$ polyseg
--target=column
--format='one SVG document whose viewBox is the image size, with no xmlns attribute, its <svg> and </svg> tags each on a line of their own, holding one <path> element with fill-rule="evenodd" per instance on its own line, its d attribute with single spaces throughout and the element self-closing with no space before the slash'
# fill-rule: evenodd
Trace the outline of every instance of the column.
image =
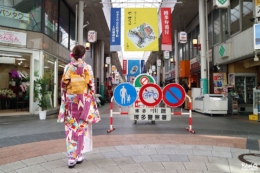
<svg viewBox="0 0 260 173">
<path fill-rule="evenodd" d="M 202 95 L 207 94 L 208 94 L 208 83 L 206 67 L 206 39 L 205 20 L 205 15 L 204 0 L 199 0 L 199 15 L 200 31 L 200 35 L 201 53 L 201 78 L 200 82 L 201 82 Z"/>
<path fill-rule="evenodd" d="M 97 42 L 93 45 L 95 46 L 94 53 L 94 62 L 93 67 L 94 65 L 93 69 L 94 67 L 94 73 L 95 81 L 96 91 L 98 94 L 100 90 L 100 57 L 99 59 L 100 55 L 100 46 L 99 42 Z M 98 78 L 99 80 L 97 80 Z"/>
<path fill-rule="evenodd" d="M 84 3 L 83 1 L 79 1 L 78 10 L 78 43 L 79 45 L 83 45 L 83 31 L 84 15 Z"/>
<path fill-rule="evenodd" d="M 179 83 L 179 62 L 178 47 L 178 34 L 177 30 L 174 30 L 174 41 L 175 55 L 175 83 Z"/>
<path fill-rule="evenodd" d="M 54 94 L 53 99 L 54 97 L 53 102 L 53 107 L 57 107 L 58 106 L 57 101 L 58 103 L 58 92 L 61 92 L 59 91 L 58 90 L 58 81 L 59 83 L 58 78 L 58 59 L 56 59 L 54 65 L 54 91 L 53 96 Z"/>
<path fill-rule="evenodd" d="M 104 63 L 104 41 L 100 41 L 100 68 L 101 66 L 100 71 L 100 93 L 102 97 L 103 99 L 104 97 L 104 66 L 105 68 Z"/>
</svg>

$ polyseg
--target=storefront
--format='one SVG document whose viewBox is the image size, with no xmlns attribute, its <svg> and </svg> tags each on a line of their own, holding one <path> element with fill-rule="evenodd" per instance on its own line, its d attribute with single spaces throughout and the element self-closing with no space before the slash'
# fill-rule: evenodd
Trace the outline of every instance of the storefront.
<svg viewBox="0 0 260 173">
<path fill-rule="evenodd" d="M 69 60 L 62 60 L 45 50 L 28 48 L 32 39 L 31 35 L 26 32 L 17 32 L 4 30 L 0 30 L 0 77 L 1 80 L 0 85 L 0 115 L 11 115 L 15 114 L 19 115 L 26 114 L 35 114 L 39 111 L 39 107 L 34 97 L 34 80 L 40 77 L 45 73 L 52 74 L 50 77 L 52 82 L 49 84 L 48 89 L 50 104 L 51 105 L 48 111 L 57 111 L 60 101 L 59 90 L 60 86 L 58 81 L 60 81 L 65 65 Z M 55 49 L 52 53 L 58 52 Z M 37 45 L 33 44 L 34 48 Z M 43 43 L 38 42 L 39 45 Z"/>
</svg>

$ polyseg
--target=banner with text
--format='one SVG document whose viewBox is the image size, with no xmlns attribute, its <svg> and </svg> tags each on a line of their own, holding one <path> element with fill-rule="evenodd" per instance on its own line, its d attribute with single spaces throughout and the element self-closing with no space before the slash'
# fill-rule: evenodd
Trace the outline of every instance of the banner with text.
<svg viewBox="0 0 260 173">
<path fill-rule="evenodd" d="M 171 12 L 171 8 L 161 8 L 160 10 L 161 14 L 161 18 L 162 32 L 162 37 L 161 50 L 172 51 L 172 27 Z"/>
<path fill-rule="evenodd" d="M 158 21 L 157 8 L 125 8 L 124 11 L 124 29 L 125 35 L 124 39 L 125 41 L 124 46 L 124 50 L 127 51 L 158 51 Z"/>
<path fill-rule="evenodd" d="M 111 8 L 111 12 L 110 25 L 110 51 L 121 51 L 121 8 Z"/>
<path fill-rule="evenodd" d="M 140 67 L 140 60 L 128 60 L 128 76 L 135 76 L 139 75 L 141 70 Z"/>
<path fill-rule="evenodd" d="M 126 75 L 127 73 L 127 60 L 123 60 L 123 70 L 122 71 L 123 75 Z"/>
</svg>

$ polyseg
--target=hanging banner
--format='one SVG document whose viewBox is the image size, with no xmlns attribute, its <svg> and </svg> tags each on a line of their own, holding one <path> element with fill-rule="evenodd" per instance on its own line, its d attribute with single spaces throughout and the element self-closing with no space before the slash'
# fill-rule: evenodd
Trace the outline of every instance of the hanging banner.
<svg viewBox="0 0 260 173">
<path fill-rule="evenodd" d="M 110 51 L 121 51 L 121 8 L 111 8 L 110 29 Z"/>
<path fill-rule="evenodd" d="M 141 73 L 145 73 L 145 60 L 141 60 Z"/>
<path fill-rule="evenodd" d="M 158 21 L 157 8 L 125 8 L 124 11 L 124 24 L 125 28 L 124 29 L 125 35 L 124 39 L 125 41 L 124 46 L 124 50 L 127 51 L 158 51 Z"/>
<path fill-rule="evenodd" d="M 140 74 L 140 69 L 141 71 L 140 66 L 140 60 L 128 60 L 128 75 L 131 76 L 136 76 Z"/>
<path fill-rule="evenodd" d="M 122 71 L 123 75 L 126 75 L 127 73 L 127 60 L 123 60 L 123 67 Z"/>
<path fill-rule="evenodd" d="M 161 50 L 172 51 L 172 25 L 171 12 L 171 8 L 162 8 L 160 9 L 161 13 L 161 17 L 162 31 L 162 43 Z"/>
</svg>

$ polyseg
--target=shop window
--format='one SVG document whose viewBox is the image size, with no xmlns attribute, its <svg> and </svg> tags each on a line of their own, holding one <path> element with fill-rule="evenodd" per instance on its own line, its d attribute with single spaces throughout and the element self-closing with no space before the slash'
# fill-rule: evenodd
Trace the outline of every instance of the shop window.
<svg viewBox="0 0 260 173">
<path fill-rule="evenodd" d="M 57 99 L 58 107 L 61 103 L 61 93 L 60 89 L 61 89 L 60 83 L 61 85 L 61 80 L 64 70 L 64 68 L 67 63 L 59 60 L 58 63 L 58 88 L 57 86 L 58 99 L 57 97 L 58 101 Z"/>
<path fill-rule="evenodd" d="M 45 0 L 45 26 L 44 33 L 49 36 L 56 41 L 57 41 L 57 36 L 58 18 L 58 0 Z"/>
<path fill-rule="evenodd" d="M 60 15 L 59 22 L 60 22 L 59 29 L 59 43 L 61 44 L 67 48 L 68 48 L 69 44 L 68 46 L 69 40 L 69 19 L 70 15 L 69 10 L 65 3 L 62 1 L 60 1 L 60 13 L 59 17 Z"/>
<path fill-rule="evenodd" d="M 214 45 L 220 42 L 220 20 L 219 13 L 219 9 L 217 9 L 213 11 L 213 41 Z"/>
<path fill-rule="evenodd" d="M 250 20 L 253 18 L 253 0 L 243 0 L 243 11 L 242 26 L 243 31 L 253 26 L 254 23 Z"/>
<path fill-rule="evenodd" d="M 41 9 L 42 3 L 41 5 L 42 0 L 33 0 L 35 1 L 27 0 L 23 0 L 25 1 L 19 0 L 0 0 L 0 21 L 1 21 L 0 25 L 4 26 L 17 28 L 27 30 L 37 31 L 41 31 Z"/>
<path fill-rule="evenodd" d="M 191 57 L 195 57 L 196 56 L 198 52 L 197 47 L 196 49 L 193 45 L 192 49 L 193 47 L 192 51 L 193 49 L 192 54 L 193 56 Z M 196 30 L 195 28 L 192 32 L 192 41 L 194 39 L 198 39 L 197 35 L 196 34 Z"/>
<path fill-rule="evenodd" d="M 71 12 L 70 17 L 70 49 L 72 52 L 73 47 L 76 45 L 75 38 L 75 17 Z"/>
<path fill-rule="evenodd" d="M 237 32 L 240 31 L 240 23 L 239 25 L 240 19 L 240 11 L 239 0 L 231 0 L 230 11 L 230 23 L 231 21 L 230 28 L 230 33 L 231 31 L 230 35 L 232 35 Z"/>
<path fill-rule="evenodd" d="M 229 36 L 228 21 L 228 16 L 227 9 L 221 9 L 221 21 L 222 25 L 221 26 L 222 32 L 221 36 L 222 34 L 222 41 L 223 41 L 227 40 Z"/>
<path fill-rule="evenodd" d="M 56 59 L 48 54 L 45 53 L 44 56 L 44 74 L 46 74 L 47 73 L 50 78 L 52 78 L 51 82 L 48 86 L 47 88 L 48 92 L 48 96 L 45 96 L 49 98 L 50 104 L 52 108 L 54 105 L 54 74 L 55 64 Z"/>
</svg>

